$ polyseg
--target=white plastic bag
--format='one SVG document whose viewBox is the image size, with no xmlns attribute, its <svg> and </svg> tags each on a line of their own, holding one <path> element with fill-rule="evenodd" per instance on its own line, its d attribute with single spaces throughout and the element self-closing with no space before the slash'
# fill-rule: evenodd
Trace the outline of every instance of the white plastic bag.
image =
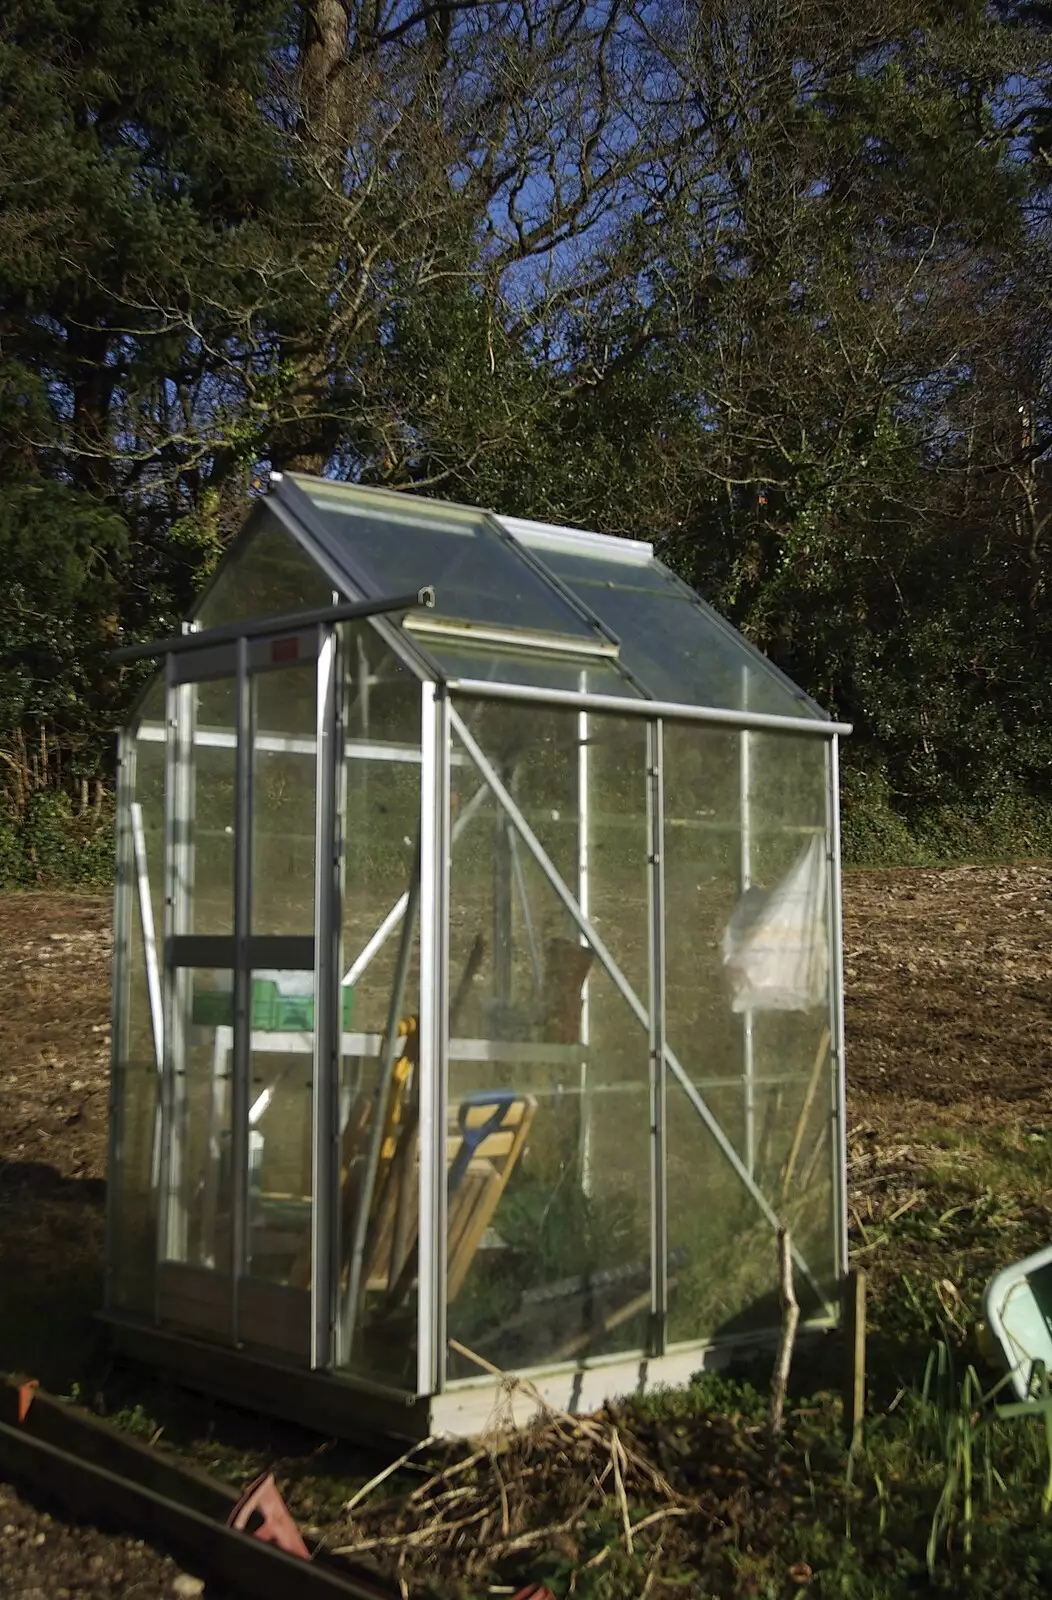
<svg viewBox="0 0 1052 1600">
<path fill-rule="evenodd" d="M 826 996 L 828 973 L 828 946 L 826 928 L 826 858 L 821 839 L 816 835 L 802 852 L 786 876 L 772 889 L 749 888 L 741 897 L 723 934 L 723 963 L 731 985 L 733 1011 L 806 1011 L 821 1004 Z"/>
</svg>

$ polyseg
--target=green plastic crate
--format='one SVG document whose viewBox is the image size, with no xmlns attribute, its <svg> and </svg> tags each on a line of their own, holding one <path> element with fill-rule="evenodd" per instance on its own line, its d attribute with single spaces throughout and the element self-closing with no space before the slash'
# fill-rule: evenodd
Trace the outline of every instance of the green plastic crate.
<svg viewBox="0 0 1052 1600">
<path fill-rule="evenodd" d="M 272 980 L 254 979 L 252 986 L 252 1002 L 251 1025 L 254 1030 L 263 1031 L 274 1031 L 278 1026 L 279 1006 L 282 998 L 279 993 L 276 983 Z"/>
<path fill-rule="evenodd" d="M 313 995 L 283 995 L 277 992 L 274 1002 L 274 1020 L 271 1025 L 275 1031 L 308 1032 L 313 1030 L 315 1023 L 315 1004 Z M 341 1023 L 344 1030 L 350 1029 L 354 1006 L 354 989 L 342 988 Z"/>
<path fill-rule="evenodd" d="M 254 980 L 252 996 L 252 1029 L 258 1031 L 311 1032 L 314 1027 L 314 998 L 310 995 L 281 995 L 274 980 Z M 234 1006 L 232 991 L 195 988 L 192 999 L 191 1021 L 198 1026 L 232 1026 Z M 343 988 L 341 1009 L 342 1027 L 348 1031 L 352 1022 L 354 1006 L 354 988 Z"/>
<path fill-rule="evenodd" d="M 194 1024 L 202 1026 L 232 1026 L 234 1017 L 234 998 L 232 990 L 195 989 L 192 998 L 191 1019 Z M 276 1027 L 278 993 L 276 984 L 270 980 L 254 980 L 252 990 L 252 1028 L 269 1031 Z"/>
<path fill-rule="evenodd" d="M 312 995 L 282 995 L 279 991 L 275 997 L 273 1021 L 269 1026 L 276 1031 L 296 1032 L 301 1031 L 311 1031 L 314 1026 L 314 999 Z"/>
</svg>

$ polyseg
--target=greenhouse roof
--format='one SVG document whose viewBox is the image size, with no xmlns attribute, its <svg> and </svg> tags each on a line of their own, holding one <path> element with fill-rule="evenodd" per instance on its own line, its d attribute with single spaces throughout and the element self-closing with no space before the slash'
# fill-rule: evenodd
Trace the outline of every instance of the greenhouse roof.
<svg viewBox="0 0 1052 1600">
<path fill-rule="evenodd" d="M 655 557 L 647 543 L 518 519 L 432 499 L 294 474 L 274 474 L 266 502 L 333 586 L 351 598 L 381 598 L 431 586 L 437 595 L 434 609 L 410 612 L 386 634 L 420 675 L 447 682 L 610 697 L 618 700 L 823 723 L 833 732 L 826 713 Z M 250 544 L 239 542 L 240 560 L 250 562 Z"/>
</svg>

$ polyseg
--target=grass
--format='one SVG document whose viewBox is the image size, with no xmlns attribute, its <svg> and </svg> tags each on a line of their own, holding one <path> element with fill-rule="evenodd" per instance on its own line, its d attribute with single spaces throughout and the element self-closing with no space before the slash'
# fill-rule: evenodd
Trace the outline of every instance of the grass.
<svg viewBox="0 0 1052 1600">
<path fill-rule="evenodd" d="M 856 1237 L 860 1264 L 869 1266 L 875 1291 L 870 1308 L 870 1406 L 860 1452 L 852 1459 L 842 1439 L 841 1401 L 833 1388 L 803 1389 L 818 1371 L 829 1382 L 829 1351 L 810 1364 L 802 1351 L 795 1370 L 798 1387 L 779 1461 L 767 1487 L 753 1483 L 746 1492 L 750 1508 L 730 1538 L 719 1577 L 702 1550 L 696 1560 L 650 1543 L 572 1591 L 595 1600 L 621 1595 L 710 1595 L 775 1600 L 794 1594 L 850 1600 L 896 1600 L 911 1593 L 954 1595 L 964 1600 L 991 1600 L 1005 1594 L 1032 1600 L 1052 1592 L 1052 1402 L 1018 1406 L 1000 1373 L 985 1364 L 978 1335 L 982 1290 L 995 1269 L 1048 1241 L 1047 1195 L 1052 1184 L 1052 1140 L 1044 1128 L 1023 1121 L 963 1127 L 947 1121 L 912 1130 L 911 1194 L 892 1193 Z M 742 1432 L 744 1452 L 764 1412 L 769 1371 L 760 1363 L 744 1377 L 711 1378 L 631 1404 L 632 1416 L 658 1423 L 663 1436 L 690 1438 L 699 1416 L 719 1417 Z M 539 1573 L 560 1599 L 570 1592 L 563 1562 Z M 792 1514 L 763 1516 L 764 1495 L 776 1504 L 787 1483 Z M 618 1538 L 612 1510 L 606 1537 Z"/>
<path fill-rule="evenodd" d="M 784 1593 L 792 1558 L 810 1568 L 807 1593 L 881 1600 L 914 1590 L 976 1597 L 1044 1595 L 1052 1586 L 1052 1406 L 1016 1406 L 1003 1377 L 984 1362 L 980 1324 L 982 1291 L 994 1270 L 1048 1241 L 1047 1195 L 1052 1182 L 1052 1141 L 1044 1129 L 1022 1122 L 961 1126 L 949 1121 L 911 1131 L 913 1193 L 893 1193 L 856 1239 L 859 1265 L 869 1265 L 875 1289 L 870 1316 L 870 1413 L 859 1458 L 841 1464 L 829 1454 L 831 1396 L 819 1396 L 790 1443 L 811 1462 L 815 1516 L 790 1544 L 776 1544 L 767 1561 L 772 1573 L 750 1591 L 758 1596 Z"/>
<path fill-rule="evenodd" d="M 828 1391 L 797 1401 L 770 1496 L 787 1487 L 793 1513 L 787 1518 L 757 1516 L 726 1553 L 725 1573 L 717 1588 L 698 1587 L 698 1572 L 664 1573 L 648 1592 L 707 1594 L 775 1600 L 794 1593 L 859 1600 L 895 1600 L 914 1591 L 982 1600 L 1009 1593 L 1031 1600 L 1048 1593 L 1052 1577 L 1052 1526 L 1048 1514 L 1052 1447 L 1045 1418 L 1005 1405 L 1002 1381 L 985 1386 L 973 1365 L 960 1366 L 952 1340 L 944 1339 L 931 1348 L 920 1385 L 901 1395 L 895 1408 L 870 1419 L 861 1453 L 853 1461 L 839 1440 L 840 1406 Z M 710 1411 L 747 1427 L 763 1416 L 764 1394 L 754 1385 L 723 1381 L 706 1380 L 661 1400 L 661 1420 L 674 1430 L 686 1427 L 692 1417 Z M 655 1549 L 639 1550 L 634 1577 L 622 1568 L 620 1591 L 577 1586 L 577 1595 L 644 1594 Z M 545 1577 L 561 1597 L 558 1565 Z"/>
</svg>

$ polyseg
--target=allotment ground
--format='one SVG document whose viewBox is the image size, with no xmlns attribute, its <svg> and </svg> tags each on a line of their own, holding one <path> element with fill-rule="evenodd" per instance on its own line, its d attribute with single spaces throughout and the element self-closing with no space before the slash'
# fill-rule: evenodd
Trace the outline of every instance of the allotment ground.
<svg viewBox="0 0 1052 1600">
<path fill-rule="evenodd" d="M 847 872 L 845 894 L 852 1250 L 869 1275 L 871 1298 L 871 1410 L 882 1418 L 916 1385 L 931 1339 L 943 1337 L 969 1360 L 982 1286 L 995 1267 L 1049 1241 L 1052 1168 L 1052 865 L 1034 864 Z M 110 910 L 108 898 L 40 893 L 0 897 L 0 1370 L 30 1371 L 55 1392 L 70 1393 L 234 1480 L 274 1463 L 300 1518 L 325 1527 L 336 1518 L 348 1484 L 368 1474 L 371 1464 L 318 1440 L 180 1397 L 108 1366 L 91 1315 L 99 1300 L 105 1188 Z M 150 1599 L 172 1594 L 178 1569 L 169 1558 L 130 1539 L 72 1527 L 0 1483 L 0 1596 Z M 694 1580 L 678 1554 L 679 1584 L 659 1576 L 649 1594 L 779 1594 L 824 1589 L 811 1542 L 794 1565 L 783 1535 L 764 1537 L 765 1520 L 777 1512 L 777 1493 L 766 1513 L 758 1503 L 738 1519 L 732 1556 Z M 707 1451 L 721 1472 L 734 1471 L 729 1436 L 718 1449 L 710 1428 Z M 625 1595 L 635 1592 L 627 1572 L 619 1580 Z M 736 1493 L 751 1494 L 749 1468 Z M 605 1592 L 580 1581 L 577 1594 Z M 836 1593 L 879 1592 L 841 1586 Z"/>
</svg>

